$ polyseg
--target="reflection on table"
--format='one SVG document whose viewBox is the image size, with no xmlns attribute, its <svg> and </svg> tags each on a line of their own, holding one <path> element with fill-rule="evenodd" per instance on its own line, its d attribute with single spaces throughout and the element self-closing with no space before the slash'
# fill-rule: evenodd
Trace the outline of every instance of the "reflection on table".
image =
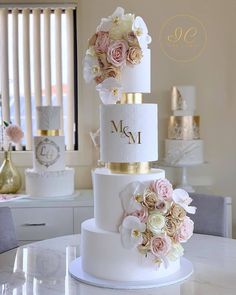
<svg viewBox="0 0 236 295">
<path fill-rule="evenodd" d="M 79 235 L 72 235 L 39 242 L 20 247 L 17 251 L 12 251 L 0 255 L 0 294 L 9 295 L 52 295 L 60 294 L 73 295 L 77 294 L 86 295 L 132 295 L 136 294 L 143 295 L 174 295 L 205 294 L 209 295 L 214 294 L 235 294 L 236 286 L 236 268 L 234 267 L 236 262 L 236 240 L 222 238 L 210 236 L 196 235 L 186 244 L 186 257 L 193 262 L 195 273 L 187 280 L 181 283 L 159 288 L 138 290 L 117 290 L 98 288 L 80 283 L 72 278 L 68 272 L 68 267 L 71 262 L 79 256 Z M 16 252 L 14 262 L 10 257 Z"/>
</svg>

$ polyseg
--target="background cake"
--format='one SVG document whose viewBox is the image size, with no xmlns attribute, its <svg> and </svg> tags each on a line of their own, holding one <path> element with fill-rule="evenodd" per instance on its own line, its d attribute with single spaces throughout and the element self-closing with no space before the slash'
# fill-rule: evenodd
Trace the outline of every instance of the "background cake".
<svg viewBox="0 0 236 295">
<path fill-rule="evenodd" d="M 26 193 L 31 196 L 36 197 L 44 197 L 65 196 L 73 194 L 74 190 L 74 169 L 72 168 L 65 167 L 65 140 L 63 135 L 59 135 L 60 127 L 60 112 L 61 110 L 59 106 L 40 106 L 36 108 L 37 114 L 37 123 L 38 135 L 34 137 L 33 164 L 33 169 L 27 169 L 25 173 L 26 179 Z"/>
<path fill-rule="evenodd" d="M 180 257 L 183 253 L 183 249 L 180 243 L 187 240 L 191 236 L 193 229 L 193 222 L 186 216 L 186 212 L 182 205 L 178 192 L 174 192 L 170 183 L 165 177 L 164 170 L 150 168 L 150 162 L 158 159 L 157 104 L 142 104 L 142 94 L 137 92 L 150 92 L 150 50 L 147 50 L 147 45 L 150 40 L 145 23 L 140 17 L 135 18 L 132 14 L 124 14 L 123 8 L 118 8 L 111 16 L 102 20 L 95 35 L 90 39 L 88 52 L 95 52 L 94 56 L 99 60 L 100 56 L 98 51 L 102 49 L 96 43 L 109 44 L 105 54 L 107 61 L 112 63 L 107 67 L 119 67 L 120 73 L 116 77 L 103 77 L 108 70 L 103 68 L 100 73 L 95 67 L 97 75 L 102 79 L 95 79 L 101 100 L 104 104 L 100 108 L 100 138 L 101 160 L 106 164 L 106 168 L 97 168 L 92 172 L 94 196 L 94 207 L 95 217 L 82 223 L 81 230 L 81 269 L 87 274 L 95 278 L 117 282 L 144 282 L 167 277 L 180 269 Z M 127 35 L 132 36 L 132 44 L 128 44 L 134 51 L 142 49 L 136 64 L 129 64 L 129 49 L 122 51 L 127 41 Z M 126 63 L 120 69 L 116 60 L 112 60 L 108 54 L 110 49 L 115 44 L 119 53 L 113 56 L 126 59 Z M 172 211 L 178 211 L 175 221 L 179 223 L 170 235 L 168 229 L 172 220 Z M 190 226 L 185 237 L 179 233 L 187 220 Z M 106 39 L 114 36 L 114 32 L 121 33 L 119 42 Z M 184 199 L 191 203 L 189 197 L 185 195 Z M 101 33 L 106 40 L 100 40 Z M 158 245 L 163 245 L 162 250 L 158 249 Z M 183 198 L 183 190 L 178 191 Z M 140 71 L 139 65 L 144 68 Z M 86 63 L 85 73 L 88 69 Z M 147 40 L 143 43 L 139 40 Z"/>
<path fill-rule="evenodd" d="M 203 140 L 200 139 L 200 116 L 195 116 L 196 102 L 195 86 L 175 86 L 172 88 L 171 99 L 171 109 L 174 115 L 169 118 L 168 131 L 168 139 L 165 140 L 165 163 L 169 165 L 176 166 L 188 166 L 200 164 L 204 162 L 203 155 Z"/>
</svg>

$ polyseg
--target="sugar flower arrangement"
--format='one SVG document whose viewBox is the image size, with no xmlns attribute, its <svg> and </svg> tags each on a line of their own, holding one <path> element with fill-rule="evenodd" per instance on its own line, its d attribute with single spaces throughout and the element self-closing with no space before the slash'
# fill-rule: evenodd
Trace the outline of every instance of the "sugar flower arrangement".
<svg viewBox="0 0 236 295">
<path fill-rule="evenodd" d="M 11 149 L 11 145 L 14 144 L 19 144 L 21 141 L 24 135 L 24 134 L 21 128 L 17 125 L 4 121 L 3 124 L 3 126 L 1 128 L 1 145 L 3 149 L 4 150 L 8 151 Z"/>
<path fill-rule="evenodd" d="M 137 247 L 138 251 L 146 257 L 151 259 L 160 266 L 163 262 L 165 267 L 168 267 L 168 262 L 176 260 L 183 255 L 184 250 L 181 244 L 186 242 L 192 235 L 194 226 L 193 222 L 186 213 L 195 214 L 196 208 L 192 206 L 189 206 L 192 200 L 189 196 L 187 192 L 181 189 L 177 189 L 173 190 L 171 183 L 166 179 L 160 179 L 149 183 L 134 182 L 130 184 L 122 191 L 120 195 L 124 212 L 124 217 L 119 229 L 120 230 L 122 243 L 125 248 L 130 249 Z"/>
<path fill-rule="evenodd" d="M 125 14 L 123 8 L 118 7 L 110 17 L 106 18 L 102 18 L 100 25 L 96 28 L 96 33 L 90 38 L 84 61 L 83 75 L 86 82 L 91 82 L 93 79 L 97 85 L 96 88 L 103 103 L 108 104 L 116 103 L 121 98 L 123 91 L 120 81 L 120 76 L 124 67 L 134 67 L 141 62 L 144 52 L 151 40 L 151 38 L 148 34 L 147 26 L 140 16 L 135 17 L 133 14 Z"/>
</svg>

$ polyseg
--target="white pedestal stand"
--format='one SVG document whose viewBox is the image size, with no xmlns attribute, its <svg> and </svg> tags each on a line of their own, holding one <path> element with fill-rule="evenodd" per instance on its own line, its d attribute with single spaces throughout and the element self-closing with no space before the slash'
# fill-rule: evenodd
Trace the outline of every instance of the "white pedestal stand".
<svg viewBox="0 0 236 295">
<path fill-rule="evenodd" d="M 181 180 L 180 184 L 177 185 L 176 188 L 180 188 L 185 190 L 186 191 L 192 193 L 190 192 L 195 192 L 194 188 L 188 183 L 187 176 L 187 166 L 182 166 L 180 167 L 179 165 L 179 167 L 181 170 Z"/>
</svg>

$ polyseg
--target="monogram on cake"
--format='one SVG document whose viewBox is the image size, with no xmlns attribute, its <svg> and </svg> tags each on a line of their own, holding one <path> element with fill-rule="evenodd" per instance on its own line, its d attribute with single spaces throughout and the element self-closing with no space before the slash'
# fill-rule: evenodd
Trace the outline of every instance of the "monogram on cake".
<svg viewBox="0 0 236 295">
<path fill-rule="evenodd" d="M 125 14 L 123 8 L 117 8 L 111 16 L 102 20 L 95 35 L 90 39 L 85 59 L 91 61 L 84 64 L 84 76 L 87 81 L 94 80 L 101 99 L 103 103 L 100 108 L 100 159 L 107 165 L 103 168 L 96 168 L 92 173 L 94 197 L 94 209 L 95 217 L 82 223 L 81 234 L 81 249 L 80 266 L 84 273 L 94 278 L 116 282 L 118 287 L 122 283 L 155 281 L 165 278 L 179 271 L 181 265 L 180 258 L 183 254 L 182 242 L 186 242 L 193 233 L 193 223 L 185 213 L 195 213 L 195 208 L 188 205 L 192 201 L 184 190 L 173 190 L 171 183 L 165 177 L 165 171 L 160 169 L 152 169 L 150 162 L 158 160 L 158 112 L 157 104 L 150 104 L 142 103 L 142 93 L 150 93 L 150 50 L 147 46 L 151 41 L 147 28 L 141 17 L 136 17 L 132 14 Z"/>
<path fill-rule="evenodd" d="M 26 185 L 26 193 L 33 197 L 58 197 L 72 195 L 74 192 L 74 169 L 65 166 L 65 139 L 63 135 L 60 135 L 60 121 L 61 116 L 60 114 L 61 110 L 60 106 L 36 106 L 36 112 L 38 135 L 34 137 L 33 162 L 33 169 L 26 169 L 25 173 Z"/>
</svg>

